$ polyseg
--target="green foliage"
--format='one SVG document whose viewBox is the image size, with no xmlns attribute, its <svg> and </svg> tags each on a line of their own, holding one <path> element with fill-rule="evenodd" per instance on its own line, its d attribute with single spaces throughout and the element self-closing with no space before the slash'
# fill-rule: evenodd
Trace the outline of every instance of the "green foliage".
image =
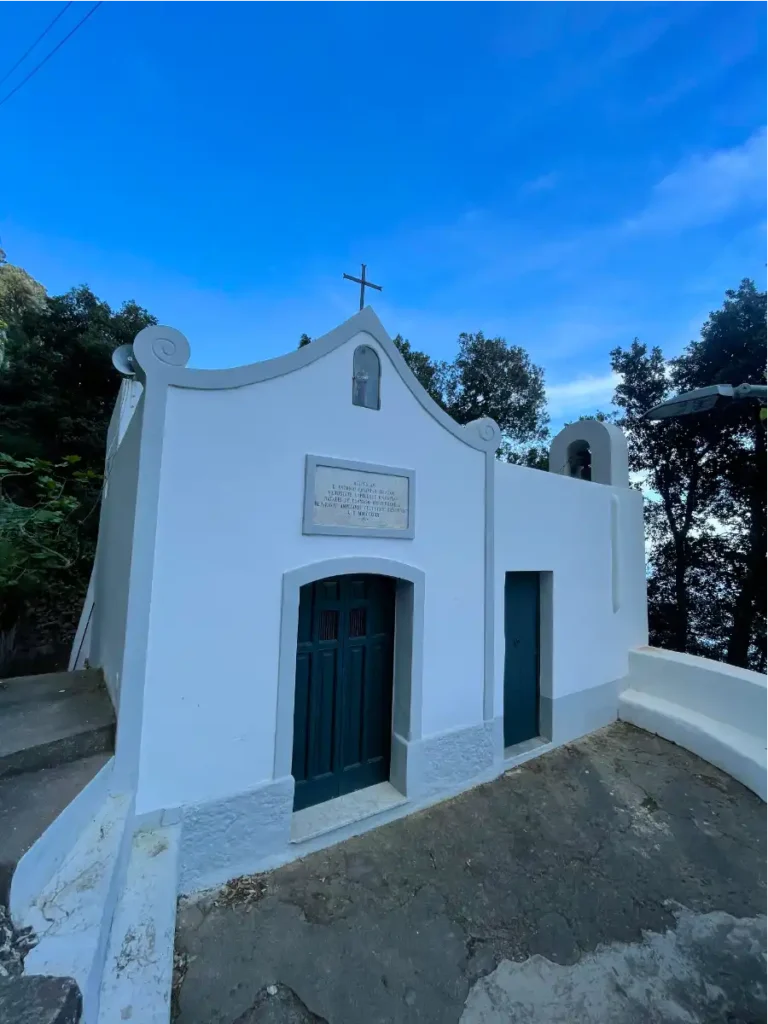
<svg viewBox="0 0 768 1024">
<path fill-rule="evenodd" d="M 765 669 L 766 607 L 765 565 L 766 543 L 766 427 L 757 403 L 734 403 L 716 419 L 721 434 L 718 445 L 721 456 L 721 489 L 716 513 L 725 525 L 729 546 L 729 559 L 736 584 L 726 656 L 728 661 L 741 666 L 754 665 Z M 681 387 L 694 388 L 713 383 L 766 383 L 766 294 L 758 291 L 753 282 L 744 279 L 737 290 L 728 290 L 722 308 L 710 314 L 698 341 L 692 342 L 684 357 L 676 362 L 677 378 Z"/>
<path fill-rule="evenodd" d="M 489 416 L 497 422 L 504 436 L 512 446 L 523 445 L 531 441 L 543 442 L 547 435 L 548 422 L 543 371 L 533 364 L 522 346 L 508 344 L 503 338 L 486 338 L 482 332 L 474 334 L 462 333 L 459 337 L 459 352 L 454 361 L 446 368 L 444 390 L 447 406 L 452 416 L 460 423 L 466 423 L 483 416 Z"/>
<path fill-rule="evenodd" d="M 444 408 L 446 408 L 443 393 L 443 384 L 446 364 L 433 361 L 428 355 L 418 350 L 413 349 L 409 341 L 399 334 L 393 339 L 396 346 L 416 378 L 432 398 Z"/>
<path fill-rule="evenodd" d="M 33 628 L 35 651 L 66 649 L 78 619 L 96 544 L 84 528 L 83 495 L 101 480 L 91 471 L 81 469 L 79 456 L 70 456 L 56 463 L 38 458 L 17 459 L 0 451 L 0 592 L 2 599 L 0 618 L 0 635 L 21 631 L 20 641 L 24 638 L 25 627 Z"/>
<path fill-rule="evenodd" d="M 646 526 L 649 543 L 649 616 L 653 644 L 725 660 L 734 664 L 764 670 L 766 625 L 765 576 L 766 526 L 766 467 L 765 426 L 754 403 L 737 403 L 697 415 L 654 422 L 644 420 L 641 414 L 673 394 L 717 383 L 765 382 L 766 295 L 744 280 L 738 290 L 727 292 L 723 307 L 710 315 L 698 340 L 691 342 L 680 357 L 666 361 L 659 347 L 649 348 L 636 339 L 628 349 L 617 348 L 611 353 L 612 368 L 623 377 L 613 400 L 620 410 L 619 424 L 627 435 L 631 470 L 643 474 L 650 499 L 646 504 Z"/>
<path fill-rule="evenodd" d="M 132 342 L 139 330 L 157 321 L 133 302 L 126 303 L 115 313 L 84 285 L 61 296 L 47 297 L 42 307 L 36 302 L 21 309 L 10 323 L 5 349 L 5 361 L 0 374 L 0 449 L 20 458 L 30 456 L 58 461 L 66 454 L 79 454 L 89 468 L 101 469 L 106 429 L 120 382 L 111 365 L 111 352 L 121 344 Z"/>
<path fill-rule="evenodd" d="M 501 460 L 513 464 L 546 471 L 549 469 L 549 449 L 547 444 L 543 443 L 526 446 L 522 445 L 514 446 L 503 440 L 498 456 Z"/>
<path fill-rule="evenodd" d="M 32 308 L 43 309 L 45 302 L 45 289 L 21 268 L 8 263 L 4 252 L 0 247 L 0 369 L 3 365 L 9 332 L 19 320 L 25 310 Z"/>
<path fill-rule="evenodd" d="M 2 537 L 0 603 L 0 671 L 33 670 L 43 664 L 56 668 L 69 646 L 85 596 L 96 539 L 105 439 L 119 383 L 110 360 L 114 348 L 133 341 L 138 331 L 157 320 L 132 301 L 115 311 L 83 285 L 61 296 L 49 296 L 23 271 L 3 261 L 0 265 L 0 308 L 2 356 L 0 363 L 0 450 L 3 454 Z"/>
<path fill-rule="evenodd" d="M 62 470 L 71 469 L 72 459 L 55 464 L 43 459 L 18 460 L 0 451 L 0 587 L 6 599 L 15 591 L 29 592 L 46 583 L 48 570 L 65 570 L 70 568 L 73 560 L 66 544 L 62 543 L 73 514 L 79 507 L 78 500 L 65 492 L 66 480 L 60 475 Z M 9 492 L 9 486 L 22 480 L 27 483 L 26 491 L 34 493 L 36 500 L 32 505 L 17 504 Z"/>
<path fill-rule="evenodd" d="M 505 461 L 541 468 L 546 468 L 546 440 L 549 433 L 543 370 L 534 364 L 521 346 L 508 344 L 503 338 L 486 338 L 482 331 L 475 334 L 463 333 L 459 336 L 459 352 L 452 362 L 436 362 L 424 353 L 413 349 L 408 341 L 398 335 L 394 340 L 399 350 L 419 381 L 435 401 L 459 423 L 464 424 L 481 417 L 492 417 L 502 430 L 502 444 L 498 454 Z"/>
<path fill-rule="evenodd" d="M 547 451 L 548 421 L 543 370 L 533 363 L 522 347 L 508 344 L 503 338 L 486 338 L 482 332 L 474 334 L 462 333 L 459 337 L 459 352 L 452 362 L 436 361 L 422 351 L 413 348 L 410 342 L 399 334 L 392 340 L 418 381 L 437 404 L 462 425 L 482 417 L 492 417 L 502 430 L 502 443 L 497 456 L 505 461 L 543 469 L 547 469 Z M 299 349 L 312 341 L 308 335 L 301 334 Z"/>
</svg>

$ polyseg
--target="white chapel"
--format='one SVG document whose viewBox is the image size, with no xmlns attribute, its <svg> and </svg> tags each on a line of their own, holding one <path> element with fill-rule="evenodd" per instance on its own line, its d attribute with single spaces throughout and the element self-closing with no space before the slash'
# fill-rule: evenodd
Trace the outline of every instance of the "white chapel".
<svg viewBox="0 0 768 1024">
<path fill-rule="evenodd" d="M 179 826 L 179 890 L 190 891 L 273 865 L 491 778 L 509 766 L 616 720 L 619 680 L 627 675 L 629 651 L 647 642 L 642 496 L 629 486 L 625 440 L 617 427 L 586 420 L 569 426 L 552 442 L 549 473 L 503 463 L 494 458 L 501 434 L 491 419 L 458 426 L 422 389 L 370 307 L 328 334 L 289 355 L 231 370 L 190 369 L 187 339 L 168 327 L 148 327 L 135 338 L 132 359 L 135 375 L 124 380 L 109 432 L 106 480 L 94 574 L 73 653 L 73 665 L 101 667 L 118 714 L 114 784 L 132 792 L 137 823 Z M 591 460 L 591 480 L 579 479 L 585 451 Z"/>
</svg>

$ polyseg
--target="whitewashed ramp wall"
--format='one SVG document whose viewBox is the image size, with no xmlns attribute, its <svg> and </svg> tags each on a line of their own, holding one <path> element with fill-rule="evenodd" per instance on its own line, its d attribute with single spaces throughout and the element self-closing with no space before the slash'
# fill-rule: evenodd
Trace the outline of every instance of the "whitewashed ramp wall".
<svg viewBox="0 0 768 1024">
<path fill-rule="evenodd" d="M 734 777 L 766 801 L 766 731 L 767 693 L 765 676 L 727 664 L 685 654 L 647 647 L 630 653 L 630 671 L 620 701 L 620 718 L 653 732 L 690 750 Z"/>
</svg>

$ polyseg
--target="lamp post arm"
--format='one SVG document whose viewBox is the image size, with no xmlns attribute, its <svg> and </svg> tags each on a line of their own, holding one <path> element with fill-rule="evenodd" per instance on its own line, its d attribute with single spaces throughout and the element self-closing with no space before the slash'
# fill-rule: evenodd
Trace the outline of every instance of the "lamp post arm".
<svg viewBox="0 0 768 1024">
<path fill-rule="evenodd" d="M 768 387 L 765 385 L 755 385 L 744 383 L 734 388 L 734 398 L 742 400 L 749 399 L 757 400 L 765 405 L 768 400 Z"/>
</svg>

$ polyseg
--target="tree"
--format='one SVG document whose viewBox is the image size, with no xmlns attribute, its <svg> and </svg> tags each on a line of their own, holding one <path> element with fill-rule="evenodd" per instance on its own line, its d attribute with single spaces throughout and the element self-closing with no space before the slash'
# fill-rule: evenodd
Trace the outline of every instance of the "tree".
<svg viewBox="0 0 768 1024">
<path fill-rule="evenodd" d="M 121 344 L 130 343 L 142 328 L 157 321 L 134 302 L 126 302 L 116 313 L 83 285 L 61 296 L 47 297 L 42 307 L 36 304 L 24 307 L 9 329 L 3 369 L 0 375 L 0 449 L 18 457 L 32 456 L 58 461 L 65 455 L 79 455 L 88 468 L 101 469 L 106 431 L 120 381 L 111 364 L 111 353 Z"/>
<path fill-rule="evenodd" d="M 713 563 L 703 555 L 712 545 L 716 527 L 715 512 L 721 490 L 722 438 L 712 416 L 650 422 L 641 418 L 645 411 L 680 389 L 674 365 L 667 363 L 658 347 L 649 350 L 636 339 L 628 351 L 613 350 L 612 368 L 622 376 L 614 401 L 624 411 L 619 423 L 627 435 L 631 470 L 644 474 L 649 495 L 645 510 L 651 574 L 649 581 L 649 618 L 653 642 L 682 652 L 702 653 L 700 630 L 694 628 L 702 616 L 699 602 L 709 600 L 707 588 L 693 587 L 693 579 Z"/>
<path fill-rule="evenodd" d="M 465 423 L 481 416 L 490 416 L 500 425 L 503 434 L 515 442 L 523 443 L 531 439 L 542 440 L 546 437 L 547 423 L 543 377 L 543 371 L 534 365 L 522 347 L 508 344 L 503 338 L 486 338 L 482 331 L 475 334 L 462 333 L 459 337 L 459 352 L 453 363 L 447 367 L 444 390 L 448 407 L 459 422 Z"/>
<path fill-rule="evenodd" d="M 622 413 L 618 421 L 627 435 L 631 469 L 643 474 L 647 487 L 646 526 L 649 544 L 649 615 L 652 643 L 760 669 L 765 663 L 765 590 L 761 583 L 765 570 L 765 427 L 749 405 L 652 423 L 642 418 L 644 412 L 673 394 L 714 383 L 764 382 L 765 352 L 766 296 L 744 281 L 738 291 L 727 293 L 723 308 L 711 314 L 697 341 L 691 342 L 679 359 L 666 360 L 658 346 L 650 349 L 636 339 L 627 351 L 618 347 L 611 354 L 612 367 L 622 378 L 613 400 Z"/>
<path fill-rule="evenodd" d="M 629 350 L 616 349 L 611 353 L 612 367 L 622 378 L 613 401 L 624 412 L 618 422 L 627 435 L 631 470 L 645 474 L 653 499 L 646 502 L 646 527 L 651 545 L 651 570 L 664 566 L 671 577 L 664 592 L 669 599 L 650 606 L 651 631 L 665 642 L 661 645 L 682 651 L 691 650 L 689 594 L 689 571 L 691 567 L 691 538 L 707 527 L 709 506 L 718 487 L 716 466 L 710 455 L 709 439 L 690 418 L 650 423 L 642 418 L 644 412 L 676 390 L 667 363 L 659 347 L 649 349 L 635 338 Z"/>
<path fill-rule="evenodd" d="M 393 340 L 400 353 L 418 381 L 431 397 L 444 408 L 446 408 L 443 395 L 443 382 L 445 371 L 445 364 L 433 361 L 426 353 L 413 349 L 409 341 L 398 334 Z"/>
<path fill-rule="evenodd" d="M 126 302 L 115 312 L 84 286 L 50 298 L 24 272 L 5 263 L 0 268 L 0 315 L 3 319 L 3 358 L 0 364 L 0 453 L 29 471 L 5 474 L 3 493 L 4 508 L 16 524 L 23 521 L 23 510 L 40 508 L 40 478 L 47 476 L 54 480 L 69 460 L 77 461 L 77 471 L 69 474 L 62 498 L 74 502 L 50 549 L 76 538 L 78 554 L 66 568 L 66 586 L 51 587 L 29 569 L 39 559 L 27 558 L 12 563 L 25 566 L 24 579 L 11 589 L 8 576 L 0 577 L 0 596 L 5 634 L 14 636 L 17 649 L 30 651 L 30 669 L 34 667 L 34 649 L 46 645 L 45 636 L 55 633 L 61 650 L 68 645 L 84 598 L 96 536 L 106 433 L 120 381 L 111 363 L 111 353 L 119 345 L 133 341 L 138 331 L 157 320 L 134 302 Z M 24 554 L 22 541 L 34 540 L 47 520 L 32 516 L 9 548 L 8 532 L 4 535 L 6 565 Z M 18 599 L 23 581 L 24 601 Z"/>
<path fill-rule="evenodd" d="M 433 400 L 461 425 L 482 417 L 492 417 L 502 430 L 502 444 L 498 454 L 503 460 L 543 469 L 547 468 L 547 451 L 548 421 L 543 370 L 532 362 L 523 347 L 508 344 L 503 338 L 486 338 L 482 331 L 475 334 L 463 333 L 459 336 L 459 352 L 452 362 L 436 361 L 399 334 L 392 340 L 416 378 Z M 300 348 L 312 340 L 304 333 L 299 344 Z"/>
<path fill-rule="evenodd" d="M 408 341 L 397 335 L 395 343 L 416 377 L 438 404 L 461 425 L 482 417 L 490 417 L 496 421 L 501 429 L 503 439 L 499 455 L 507 461 L 543 468 L 546 463 L 544 445 L 549 433 L 543 370 L 534 364 L 521 346 L 508 344 L 502 337 L 486 338 L 483 332 L 460 334 L 458 354 L 452 362 L 435 362 L 424 353 L 413 349 Z"/>
<path fill-rule="evenodd" d="M 734 603 L 733 628 L 728 641 L 727 661 L 746 667 L 752 659 L 754 624 L 763 622 L 763 635 L 766 613 L 765 561 L 766 545 L 766 428 L 756 403 L 734 403 L 716 416 L 717 425 L 729 442 L 721 468 L 723 488 L 721 515 L 731 523 L 732 549 L 738 582 Z M 728 290 L 722 309 L 712 312 L 703 327 L 700 339 L 691 343 L 684 357 L 676 361 L 680 386 L 689 389 L 720 383 L 766 383 L 766 294 L 758 291 L 752 281 L 744 279 L 737 290 Z"/>
<path fill-rule="evenodd" d="M 534 364 L 521 346 L 509 344 L 501 337 L 486 338 L 482 331 L 475 334 L 463 333 L 459 336 L 459 351 L 454 361 L 445 368 L 443 391 L 447 410 L 461 424 L 483 416 L 494 418 L 501 429 L 503 441 L 500 455 L 508 461 L 530 465 L 540 465 L 542 458 L 542 450 L 548 435 L 548 419 L 543 370 Z"/>
<path fill-rule="evenodd" d="M 7 344 L 9 331 L 17 324 L 25 311 L 32 308 L 43 309 L 45 304 L 45 289 L 26 272 L 21 268 L 8 263 L 5 252 L 0 247 L 0 369 L 3 365 L 5 348 Z"/>
<path fill-rule="evenodd" d="M 83 531 L 80 498 L 85 483 L 100 482 L 100 476 L 78 469 L 79 457 L 72 456 L 56 464 L 40 459 L 18 460 L 0 451 L 0 661 L 0 673 L 13 673 L 17 664 L 23 671 L 24 649 L 31 636 L 23 628 L 34 618 L 34 656 L 38 666 L 46 663 L 53 668 L 65 656 L 78 619 L 83 598 L 83 580 L 87 581 L 95 548 L 95 540 Z M 14 496 L 24 493 L 23 502 Z"/>
</svg>

